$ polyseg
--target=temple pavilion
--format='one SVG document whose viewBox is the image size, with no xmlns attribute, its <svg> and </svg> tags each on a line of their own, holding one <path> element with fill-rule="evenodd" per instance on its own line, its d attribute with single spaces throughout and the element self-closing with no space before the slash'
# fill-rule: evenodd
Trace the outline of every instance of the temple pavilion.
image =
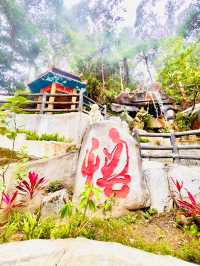
<svg viewBox="0 0 200 266">
<path fill-rule="evenodd" d="M 75 75 L 53 67 L 30 83 L 29 82 L 28 86 L 30 90 L 35 96 L 34 100 L 38 102 L 36 109 L 41 109 L 41 104 L 42 98 L 41 94 L 46 94 L 47 109 L 53 110 L 62 110 L 66 109 L 66 99 L 65 95 L 68 96 L 67 99 L 68 103 L 71 103 L 71 105 L 68 104 L 68 109 L 76 109 L 78 105 L 76 94 L 77 96 L 81 91 L 85 91 L 86 87 L 86 83 L 82 82 L 80 78 Z M 45 106 L 46 108 L 46 103 Z"/>
</svg>

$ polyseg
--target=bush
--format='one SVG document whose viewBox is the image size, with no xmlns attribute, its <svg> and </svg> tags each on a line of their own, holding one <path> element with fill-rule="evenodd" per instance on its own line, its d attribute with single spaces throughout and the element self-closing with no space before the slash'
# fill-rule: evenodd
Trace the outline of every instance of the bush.
<svg viewBox="0 0 200 266">
<path fill-rule="evenodd" d="M 64 188 L 64 186 L 63 181 L 59 180 L 55 180 L 51 182 L 49 182 L 49 183 L 45 189 L 45 192 L 49 193 L 58 191 Z"/>
<path fill-rule="evenodd" d="M 191 115 L 186 114 L 179 112 L 176 115 L 175 122 L 177 126 L 180 131 L 186 131 L 191 129 L 192 122 L 192 118 Z"/>
</svg>

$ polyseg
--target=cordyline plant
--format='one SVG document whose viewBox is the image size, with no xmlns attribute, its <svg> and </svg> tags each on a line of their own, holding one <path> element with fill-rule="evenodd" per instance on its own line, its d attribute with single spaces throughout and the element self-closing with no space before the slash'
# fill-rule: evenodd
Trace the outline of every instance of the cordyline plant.
<svg viewBox="0 0 200 266">
<path fill-rule="evenodd" d="M 11 195 L 7 193 L 3 192 L 2 195 L 2 202 L 1 207 L 3 211 L 6 215 L 8 215 L 14 210 L 17 208 L 24 207 L 29 199 L 31 199 L 38 193 L 43 191 L 47 182 L 47 180 L 43 177 L 44 178 L 39 178 L 38 174 L 34 172 L 29 172 L 28 177 L 28 181 L 24 180 L 21 181 L 16 187 L 16 191 L 14 191 Z M 21 196 L 22 196 L 19 201 L 18 196 L 20 193 L 21 191 Z"/>
<path fill-rule="evenodd" d="M 16 188 L 22 192 L 22 194 L 28 196 L 28 198 L 32 199 L 37 193 L 43 191 L 45 187 L 47 182 L 46 178 L 42 177 L 43 178 L 39 178 L 38 174 L 33 171 L 28 173 L 28 181 L 24 180 L 23 180 L 18 184 Z"/>
<path fill-rule="evenodd" d="M 179 182 L 177 179 L 171 178 L 177 190 L 175 195 L 174 198 L 175 201 L 178 207 L 180 208 L 189 216 L 198 217 L 196 216 L 200 217 L 200 206 L 197 202 L 193 194 L 185 188 L 184 188 L 183 183 L 184 182 Z M 185 190 L 187 193 L 188 198 L 185 201 L 183 198 L 181 193 L 183 189 L 185 189 Z"/>
<path fill-rule="evenodd" d="M 4 206 L 3 205 L 3 209 L 6 214 L 9 214 L 14 210 L 20 207 L 22 207 L 23 204 L 21 202 L 17 202 L 17 199 L 18 191 L 17 189 L 14 193 L 10 195 L 10 194 L 3 192 L 2 198 L 2 202 Z"/>
</svg>

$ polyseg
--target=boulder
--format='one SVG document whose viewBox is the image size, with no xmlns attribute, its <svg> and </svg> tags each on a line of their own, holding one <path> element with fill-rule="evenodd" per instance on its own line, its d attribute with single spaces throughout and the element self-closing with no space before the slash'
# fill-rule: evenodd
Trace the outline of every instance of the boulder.
<svg viewBox="0 0 200 266">
<path fill-rule="evenodd" d="M 80 238 L 75 239 L 55 240 L 32 240 L 19 242 L 15 242 L 1 245 L 0 254 L 0 266 L 36 266 L 34 265 L 42 266 L 44 265 L 49 266 L 102 266 L 145 266 L 149 265 L 160 266 L 191 266 L 197 264 L 190 263 L 168 256 L 155 255 L 144 251 L 114 243 L 96 241 Z"/>
<path fill-rule="evenodd" d="M 41 215 L 42 217 L 55 216 L 59 215 L 59 212 L 60 210 L 64 205 L 68 199 L 68 195 L 66 189 L 62 189 L 53 193 L 49 193 L 48 195 L 43 198 L 41 211 Z"/>
<path fill-rule="evenodd" d="M 114 212 L 116 216 L 123 214 L 128 210 L 133 210 L 149 206 L 149 196 L 145 181 L 142 174 L 141 165 L 141 159 L 139 155 L 139 148 L 134 138 L 130 135 L 128 130 L 121 121 L 108 120 L 106 121 L 102 121 L 89 127 L 85 135 L 82 145 L 79 157 L 75 182 L 74 201 L 76 202 L 86 183 L 90 183 L 102 190 L 102 202 L 107 198 L 113 196 L 115 197 L 117 203 Z"/>
</svg>

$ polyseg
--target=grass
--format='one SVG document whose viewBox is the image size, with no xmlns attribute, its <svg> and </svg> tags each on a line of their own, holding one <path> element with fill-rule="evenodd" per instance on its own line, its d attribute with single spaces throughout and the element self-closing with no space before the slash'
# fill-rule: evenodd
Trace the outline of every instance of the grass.
<svg viewBox="0 0 200 266">
<path fill-rule="evenodd" d="M 21 133 L 26 134 L 26 139 L 28 140 L 45 141 L 55 141 L 60 142 L 71 143 L 72 141 L 71 139 L 67 139 L 62 136 L 60 136 L 57 134 L 49 134 L 45 133 L 40 135 L 33 131 L 20 129 L 19 128 L 18 133 Z"/>
<path fill-rule="evenodd" d="M 64 220 L 54 220 L 51 218 L 39 218 L 35 215 L 15 213 L 9 220 L 8 224 L 1 228 L 0 233 L 0 239 L 1 243 L 15 240 L 38 239 L 38 238 L 45 239 L 51 238 L 55 239 L 81 236 L 89 239 L 93 239 L 101 241 L 115 242 L 140 249 L 157 254 L 175 256 L 184 260 L 200 264 L 200 238 L 192 235 L 186 230 L 181 229 L 176 226 L 174 213 L 168 213 L 160 215 L 156 214 L 153 215 L 147 219 L 144 212 L 140 211 L 137 211 L 119 218 L 113 218 L 105 219 L 95 218 L 87 219 L 82 230 L 77 230 L 77 221 L 76 217 L 72 220 L 69 231 L 69 225 L 64 218 Z"/>
</svg>

